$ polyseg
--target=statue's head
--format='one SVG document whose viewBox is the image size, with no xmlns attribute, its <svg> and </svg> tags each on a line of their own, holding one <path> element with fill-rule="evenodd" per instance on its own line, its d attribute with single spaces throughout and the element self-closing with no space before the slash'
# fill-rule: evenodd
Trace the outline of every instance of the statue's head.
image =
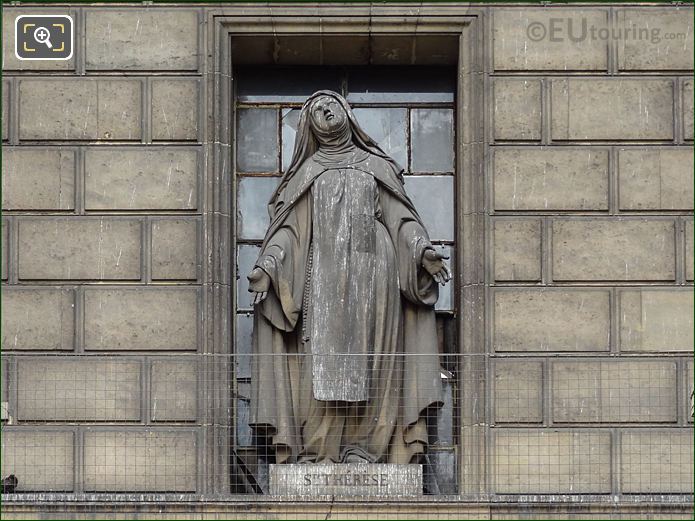
<svg viewBox="0 0 695 521">
<path fill-rule="evenodd" d="M 314 99 L 310 104 L 308 108 L 312 128 L 317 134 L 337 133 L 348 127 L 348 115 L 337 97 L 327 94 L 323 94 Z"/>
</svg>

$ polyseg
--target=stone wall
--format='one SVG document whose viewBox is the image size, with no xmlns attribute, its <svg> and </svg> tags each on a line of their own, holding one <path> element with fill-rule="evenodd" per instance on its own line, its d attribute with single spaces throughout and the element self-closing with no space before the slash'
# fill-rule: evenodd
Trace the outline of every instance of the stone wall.
<svg viewBox="0 0 695 521">
<path fill-rule="evenodd" d="M 16 472 L 28 490 L 75 492 L 208 492 L 214 446 L 208 435 L 212 402 L 205 383 L 215 380 L 204 359 L 226 338 L 215 303 L 230 301 L 229 282 L 214 263 L 213 230 L 219 228 L 210 164 L 213 152 L 232 153 L 209 140 L 216 119 L 208 85 L 215 46 L 210 20 L 219 7 L 199 5 L 12 7 L 3 9 L 2 301 L 3 397 L 11 421 L 4 424 L 2 474 Z M 598 4 L 592 7 L 460 6 L 460 11 L 482 18 L 485 71 L 485 218 L 477 232 L 485 236 L 485 325 L 487 457 L 484 491 L 496 494 L 571 494 L 692 493 L 693 435 L 689 396 L 693 387 L 693 8 Z M 74 57 L 66 62 L 21 62 L 14 57 L 13 37 L 16 14 L 73 14 L 77 33 Z M 566 32 L 534 41 L 527 29 L 533 23 L 567 28 L 567 20 L 597 28 L 660 28 L 662 33 L 685 33 L 685 40 L 569 38 Z M 229 5 L 223 12 L 254 17 L 247 7 Z M 412 15 L 414 6 L 389 7 Z"/>
</svg>

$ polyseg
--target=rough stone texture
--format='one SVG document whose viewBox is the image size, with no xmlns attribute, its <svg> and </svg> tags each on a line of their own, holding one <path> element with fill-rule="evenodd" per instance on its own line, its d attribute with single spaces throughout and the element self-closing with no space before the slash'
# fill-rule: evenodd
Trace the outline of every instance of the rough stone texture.
<svg viewBox="0 0 695 521">
<path fill-rule="evenodd" d="M 332 495 L 340 497 L 351 496 L 405 497 L 422 495 L 423 477 L 422 465 L 407 465 L 359 463 L 357 464 L 286 464 L 270 466 L 270 494 L 288 496 L 318 496 Z"/>
<path fill-rule="evenodd" d="M 608 50 L 606 40 L 588 37 L 582 39 L 584 23 L 587 28 L 594 26 L 598 30 L 607 27 L 607 12 L 587 9 L 575 10 L 562 10 L 561 14 L 547 9 L 518 8 L 506 10 L 493 10 L 494 66 L 496 70 L 510 70 L 517 71 L 540 70 L 570 71 L 577 70 L 606 70 Z M 539 34 L 533 33 L 533 27 L 538 27 Z"/>
<path fill-rule="evenodd" d="M 138 431 L 99 431 L 84 432 L 84 487 L 86 491 L 105 492 L 137 491 L 146 492 L 193 492 L 197 490 L 196 481 L 196 462 L 197 442 L 194 432 L 173 430 L 168 431 L 150 430 L 146 432 Z"/>
<path fill-rule="evenodd" d="M 198 245 L 197 234 L 198 224 L 197 220 L 169 219 L 159 219 L 152 222 L 152 278 L 158 280 L 174 279 L 189 280 L 195 280 L 197 276 L 197 255 Z"/>
<path fill-rule="evenodd" d="M 693 70 L 693 11 L 691 7 L 683 7 L 679 9 L 630 9 L 620 10 L 616 13 L 618 27 L 624 37 L 617 39 L 618 63 L 619 70 Z M 666 37 L 681 32 L 685 38 Z"/>
<path fill-rule="evenodd" d="M 693 130 L 694 126 L 693 122 L 694 118 L 693 101 L 693 80 L 690 79 L 683 82 L 683 135 L 685 140 L 693 140 Z"/>
<path fill-rule="evenodd" d="M 196 357 L 189 360 L 165 361 L 153 361 L 151 369 L 151 393 L 152 397 L 151 410 L 151 421 L 194 421 L 197 416 L 197 374 L 199 369 Z"/>
<path fill-rule="evenodd" d="M 73 150 L 59 149 L 41 149 L 14 147 L 4 147 L 2 155 L 2 208 L 6 210 L 70 210 L 74 208 L 75 190 L 75 154 Z"/>
<path fill-rule="evenodd" d="M 152 136 L 154 140 L 196 140 L 198 133 L 198 108 L 201 104 L 199 98 L 199 81 L 195 79 L 163 79 L 152 81 Z"/>
<path fill-rule="evenodd" d="M 685 351 L 692 352 L 695 343 L 693 318 L 695 311 L 693 289 L 689 288 L 664 290 L 652 290 L 646 288 L 635 290 L 624 290 L 619 293 L 620 345 L 622 351 Z"/>
<path fill-rule="evenodd" d="M 49 492 L 54 491 L 72 491 L 74 486 L 74 462 L 73 433 L 68 431 L 58 431 L 36 430 L 30 427 L 23 429 L 3 429 L 1 440 L 2 444 L 1 472 L 3 477 L 13 474 L 19 478 L 18 492 L 31 491 Z"/>
<path fill-rule="evenodd" d="M 109 280 L 132 280 L 140 278 L 140 246 L 141 224 L 139 220 L 131 219 L 103 218 L 72 218 L 61 220 L 45 218 L 19 221 L 19 278 L 27 280 L 38 279 L 87 280 L 89 279 Z"/>
<path fill-rule="evenodd" d="M 661 139 L 668 140 L 673 139 L 673 85 L 670 79 L 589 79 L 573 78 L 552 80 L 551 109 L 551 134 L 553 140 L 657 140 Z"/>
<path fill-rule="evenodd" d="M 9 81 L 3 80 L 2 83 L 2 139 L 3 141 L 9 138 L 10 105 L 10 92 L 11 84 Z"/>
<path fill-rule="evenodd" d="M 499 430 L 495 433 L 493 445 L 494 477 L 495 481 L 494 492 L 515 494 L 520 493 L 606 493 L 610 491 L 611 481 L 611 444 L 609 432 L 601 431 L 588 432 L 582 431 L 554 431 L 534 429 L 522 430 Z"/>
<path fill-rule="evenodd" d="M 86 11 L 86 68 L 92 70 L 196 70 L 198 66 L 198 15 L 196 11 L 180 9 L 163 10 L 134 7 L 120 10 L 96 9 Z"/>
<path fill-rule="evenodd" d="M 17 358 L 17 416 L 20 421 L 138 421 L 140 417 L 140 397 L 142 393 L 139 362 L 110 359 L 99 360 L 80 358 L 51 358 L 46 359 L 30 358 Z"/>
<path fill-rule="evenodd" d="M 494 164 L 494 198 L 495 210 L 606 210 L 608 206 L 608 151 L 604 149 L 579 149 L 542 147 L 536 148 L 510 148 L 503 147 L 495 149 Z"/>
<path fill-rule="evenodd" d="M 539 423 L 543 421 L 542 400 L 543 363 L 538 361 L 527 361 L 513 359 L 495 361 L 494 382 L 495 423 Z"/>
<path fill-rule="evenodd" d="M 1 276 L 2 280 L 6 280 L 8 278 L 9 236 L 9 222 L 3 218 L 0 225 L 1 237 L 0 252 L 1 272 Z"/>
<path fill-rule="evenodd" d="M 694 168 L 692 147 L 679 147 L 677 148 L 649 148 L 643 149 L 627 148 L 619 150 L 619 186 L 620 210 L 693 210 L 694 188 L 693 174 Z"/>
<path fill-rule="evenodd" d="M 623 493 L 693 493 L 693 429 L 679 429 L 673 430 L 639 431 L 623 431 L 621 443 L 621 485 Z"/>
<path fill-rule="evenodd" d="M 197 346 L 197 289 L 191 288 L 161 289 L 157 288 L 121 289 L 94 289 L 90 288 L 85 290 L 85 350 L 195 350 Z"/>
<path fill-rule="evenodd" d="M 541 84 L 538 80 L 496 79 L 494 83 L 494 135 L 496 140 L 539 140 L 541 136 Z"/>
<path fill-rule="evenodd" d="M 536 281 L 541 279 L 541 222 L 537 219 L 499 219 L 494 222 L 494 274 L 495 280 L 508 281 Z"/>
<path fill-rule="evenodd" d="M 90 210 L 111 209 L 133 210 L 137 209 L 174 210 L 191 210 L 197 207 L 198 154 L 194 149 L 167 149 L 161 148 L 151 149 L 138 147 L 110 149 L 94 148 L 88 149 L 85 154 L 85 207 Z"/>
<path fill-rule="evenodd" d="M 614 361 L 574 361 L 553 363 L 552 394 L 553 421 L 557 423 L 580 422 L 639 422 L 652 423 L 677 421 L 677 375 L 676 363 L 672 361 Z"/>
<path fill-rule="evenodd" d="M 695 277 L 695 269 L 694 265 L 695 255 L 695 250 L 693 246 L 695 232 L 693 228 L 693 220 L 689 220 L 685 222 L 685 238 L 686 242 L 685 253 L 686 256 L 685 261 L 685 276 L 688 281 L 692 281 Z"/>
<path fill-rule="evenodd" d="M 54 79 L 19 79 L 20 123 L 19 139 L 26 140 L 139 140 L 141 136 L 141 84 L 140 80 L 72 79 Z"/>
<path fill-rule="evenodd" d="M 653 220 L 645 219 L 635 220 L 601 219 L 583 220 L 554 220 L 553 225 L 553 279 L 560 281 L 591 281 L 596 280 L 617 281 L 640 280 L 669 281 L 675 279 L 675 242 L 674 222 L 670 220 Z"/>
<path fill-rule="evenodd" d="M 15 21 L 17 16 L 22 15 L 30 15 L 39 14 L 34 7 L 29 7 L 18 9 L 7 7 L 3 7 L 2 22 L 2 63 L 3 71 L 63 71 L 74 70 L 75 66 L 75 53 L 73 49 L 73 55 L 70 60 L 39 60 L 23 61 L 18 59 L 15 54 Z M 73 12 L 66 8 L 52 8 L 41 5 L 40 14 L 72 15 L 74 21 L 75 17 Z"/>
<path fill-rule="evenodd" d="M 74 294 L 72 290 L 53 288 L 31 288 L 33 289 L 3 287 L 0 293 L 2 301 L 2 350 L 73 350 L 74 334 Z"/>
<path fill-rule="evenodd" d="M 605 290 L 570 290 L 507 289 L 494 291 L 494 348 L 498 351 L 607 351 L 609 347 L 609 292 Z"/>
</svg>

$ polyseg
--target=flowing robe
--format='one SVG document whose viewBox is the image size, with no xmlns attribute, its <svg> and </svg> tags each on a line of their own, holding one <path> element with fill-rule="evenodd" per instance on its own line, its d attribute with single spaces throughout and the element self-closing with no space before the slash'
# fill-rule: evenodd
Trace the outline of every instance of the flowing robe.
<svg viewBox="0 0 695 521">
<path fill-rule="evenodd" d="M 281 189 L 271 213 L 271 222 L 257 264 L 270 276 L 273 286 L 266 299 L 256 306 L 254 318 L 254 353 L 252 369 L 251 425 L 272 438 L 277 462 L 308 461 L 345 461 L 346 452 L 354 451 L 368 461 L 407 463 L 427 445 L 425 418 L 431 408 L 441 406 L 441 389 L 434 308 L 438 295 L 437 284 L 420 264 L 424 250 L 431 247 L 428 236 L 390 161 L 357 148 L 343 157 L 323 162 L 316 155 L 306 161 Z"/>
</svg>

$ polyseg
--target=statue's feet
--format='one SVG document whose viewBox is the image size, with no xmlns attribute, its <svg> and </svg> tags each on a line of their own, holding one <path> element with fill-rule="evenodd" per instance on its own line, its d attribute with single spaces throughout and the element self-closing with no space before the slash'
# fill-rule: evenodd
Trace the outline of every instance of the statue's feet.
<svg viewBox="0 0 695 521">
<path fill-rule="evenodd" d="M 359 447 L 350 446 L 343 449 L 341 457 L 341 463 L 374 463 L 374 458 L 368 453 L 363 449 Z"/>
</svg>

